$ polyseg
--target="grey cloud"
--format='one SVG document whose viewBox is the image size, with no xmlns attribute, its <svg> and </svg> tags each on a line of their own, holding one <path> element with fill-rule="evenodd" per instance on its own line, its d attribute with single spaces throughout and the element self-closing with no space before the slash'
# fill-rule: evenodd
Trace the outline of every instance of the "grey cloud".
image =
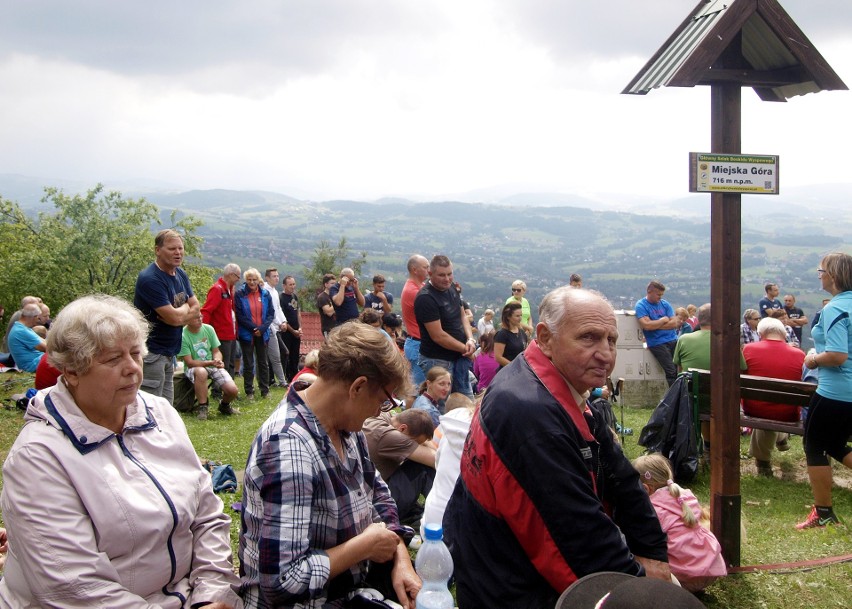
<svg viewBox="0 0 852 609">
<path fill-rule="evenodd" d="M 356 1 L 312 0 L 305 2 L 294 0 L 151 0 L 144 2 L 124 2 L 112 0 L 84 0 L 76 2 L 61 0 L 30 1 L 4 0 L 0 28 L 0 58 L 16 53 L 75 63 L 126 75 L 174 76 L 214 69 L 221 65 L 259 67 L 282 75 L 315 71 L 331 65 L 343 55 L 388 37 L 420 37 L 441 26 L 441 19 L 428 9 L 428 3 L 391 2 L 385 0 L 362 0 Z"/>
<path fill-rule="evenodd" d="M 570 60 L 638 55 L 650 57 L 699 3 L 695 0 L 615 0 L 608 2 L 560 2 L 552 0 L 498 0 L 506 20 L 512 23 L 518 33 L 548 49 L 555 57 Z M 848 37 L 852 23 L 852 3 L 845 0 L 782 0 L 780 4 L 819 49 L 821 42 L 838 37 Z"/>
</svg>

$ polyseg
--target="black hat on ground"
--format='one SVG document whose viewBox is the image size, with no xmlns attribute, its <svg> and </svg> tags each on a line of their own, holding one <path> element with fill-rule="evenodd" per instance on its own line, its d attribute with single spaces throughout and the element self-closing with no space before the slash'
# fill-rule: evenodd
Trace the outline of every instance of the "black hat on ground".
<svg viewBox="0 0 852 609">
<path fill-rule="evenodd" d="M 636 577 L 622 573 L 612 572 L 601 572 L 588 575 L 577 581 L 564 591 L 557 602 L 556 609 L 658 609 L 662 607 L 669 609 L 705 609 L 704 605 L 693 595 L 677 585 L 660 580 L 644 577 Z"/>
</svg>

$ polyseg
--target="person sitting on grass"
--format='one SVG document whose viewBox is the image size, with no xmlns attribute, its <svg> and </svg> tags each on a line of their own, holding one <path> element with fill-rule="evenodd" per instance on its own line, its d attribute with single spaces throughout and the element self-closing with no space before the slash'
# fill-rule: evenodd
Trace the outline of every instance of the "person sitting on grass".
<svg viewBox="0 0 852 609">
<path fill-rule="evenodd" d="M 397 505 L 400 521 L 418 530 L 424 508 L 417 502 L 420 496 L 426 497 L 431 491 L 435 475 L 436 450 L 431 441 L 434 431 L 429 413 L 422 410 L 409 409 L 399 413 L 384 412 L 365 421 L 362 429 L 366 438 L 370 457 L 387 484 L 391 494 Z"/>
<path fill-rule="evenodd" d="M 433 427 L 437 428 L 440 423 L 439 419 L 444 410 L 444 402 L 450 393 L 452 384 L 452 377 L 449 371 L 440 366 L 434 366 L 428 370 L 425 381 L 420 386 L 418 396 L 411 408 L 425 410 L 432 419 Z"/>
<path fill-rule="evenodd" d="M 182 344 L 178 357 L 183 359 L 185 367 L 185 376 L 194 386 L 195 395 L 198 402 L 198 418 L 206 421 L 208 417 L 208 378 L 222 393 L 222 397 L 218 410 L 223 415 L 239 414 L 239 410 L 230 405 L 237 398 L 238 388 L 225 368 L 219 340 L 212 325 L 202 323 L 202 315 L 192 318 L 182 331 Z"/>
<path fill-rule="evenodd" d="M 634 468 L 639 472 L 642 485 L 648 493 L 663 530 L 667 535 L 669 568 L 684 588 L 692 592 L 699 592 L 727 573 L 719 542 L 709 529 L 709 513 L 703 508 L 690 490 L 682 488 L 672 481 L 673 473 L 669 461 L 659 453 L 640 456 L 633 461 Z"/>
</svg>

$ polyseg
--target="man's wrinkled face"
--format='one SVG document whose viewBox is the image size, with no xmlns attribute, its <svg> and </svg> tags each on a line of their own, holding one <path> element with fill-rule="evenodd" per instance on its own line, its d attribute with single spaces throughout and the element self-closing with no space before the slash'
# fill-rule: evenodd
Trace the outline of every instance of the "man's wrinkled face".
<svg viewBox="0 0 852 609">
<path fill-rule="evenodd" d="M 593 388 L 605 385 L 607 378 L 612 371 L 616 360 L 616 346 L 618 335 L 616 319 L 611 307 L 606 302 L 595 299 L 582 306 L 573 307 L 571 313 L 566 315 L 556 334 L 551 333 L 545 324 L 541 323 L 537 327 L 538 342 L 543 353 L 550 358 L 556 368 L 578 392 L 582 393 Z"/>
<path fill-rule="evenodd" d="M 452 286 L 453 280 L 453 269 L 452 265 L 444 267 L 442 266 L 438 266 L 433 269 L 430 269 L 429 274 L 431 284 L 440 291 L 446 291 Z"/>
<path fill-rule="evenodd" d="M 296 282 L 294 278 L 290 277 L 285 281 L 284 286 L 284 290 L 286 294 L 291 295 L 295 292 L 296 286 Z"/>
<path fill-rule="evenodd" d="M 429 276 L 429 262 L 424 258 L 417 261 L 414 266 L 412 272 L 415 276 L 420 282 L 424 282 Z"/>
<path fill-rule="evenodd" d="M 784 297 L 784 306 L 789 309 L 790 308 L 794 307 L 795 303 L 795 299 L 792 295 L 788 295 Z"/>
</svg>

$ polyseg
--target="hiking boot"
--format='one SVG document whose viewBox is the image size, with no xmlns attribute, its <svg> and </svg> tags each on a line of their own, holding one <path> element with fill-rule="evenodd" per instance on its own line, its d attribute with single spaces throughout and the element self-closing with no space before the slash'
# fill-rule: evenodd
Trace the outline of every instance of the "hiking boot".
<svg viewBox="0 0 852 609">
<path fill-rule="evenodd" d="M 240 414 L 239 409 L 235 408 L 229 403 L 224 402 L 219 404 L 218 410 L 220 414 L 225 415 L 231 415 Z"/>
<path fill-rule="evenodd" d="M 197 416 L 198 419 L 203 421 L 208 419 L 208 404 L 199 405 Z"/>
<path fill-rule="evenodd" d="M 785 439 L 781 441 L 776 443 L 776 449 L 781 452 L 783 452 L 788 451 L 790 447 L 787 439 Z"/>
<path fill-rule="evenodd" d="M 829 511 L 827 515 L 821 517 L 815 505 L 813 506 L 809 516 L 802 522 L 797 524 L 796 529 L 801 530 L 812 528 L 823 528 L 828 525 L 840 525 L 839 520 L 833 512 L 834 511 Z"/>
<path fill-rule="evenodd" d="M 769 461 L 756 460 L 756 464 L 757 472 L 758 476 L 773 478 L 774 476 L 771 464 Z"/>
</svg>

